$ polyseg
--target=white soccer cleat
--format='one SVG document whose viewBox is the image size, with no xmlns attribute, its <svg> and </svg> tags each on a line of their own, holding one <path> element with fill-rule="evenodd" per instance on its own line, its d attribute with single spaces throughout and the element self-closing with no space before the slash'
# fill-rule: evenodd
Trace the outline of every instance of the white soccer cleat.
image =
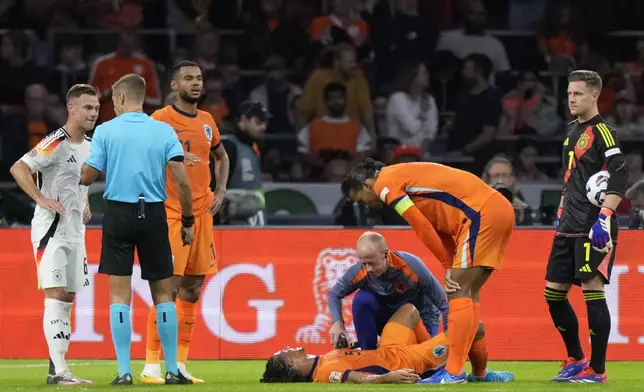
<svg viewBox="0 0 644 392">
<path fill-rule="evenodd" d="M 185 363 L 178 363 L 178 369 L 181 374 L 182 375 L 187 379 L 192 381 L 195 384 L 201 383 L 205 383 L 205 381 L 201 379 L 197 378 L 193 376 L 186 370 L 186 366 Z"/>
<path fill-rule="evenodd" d="M 49 376 L 47 380 L 47 384 L 64 385 L 85 385 L 92 384 L 92 382 L 88 380 L 81 379 L 75 376 L 68 370 L 65 370 L 54 376 Z"/>
<path fill-rule="evenodd" d="M 146 364 L 139 378 L 142 384 L 165 384 L 165 380 L 161 373 L 161 368 L 160 364 Z"/>
</svg>

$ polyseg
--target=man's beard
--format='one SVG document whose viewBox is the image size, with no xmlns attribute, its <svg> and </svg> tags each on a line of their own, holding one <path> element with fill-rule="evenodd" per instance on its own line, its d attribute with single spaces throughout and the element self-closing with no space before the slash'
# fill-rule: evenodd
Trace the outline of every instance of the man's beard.
<svg viewBox="0 0 644 392">
<path fill-rule="evenodd" d="M 180 94 L 180 98 L 184 101 L 188 103 L 193 104 L 197 103 L 201 99 L 201 95 L 198 97 L 194 97 L 188 94 Z"/>
</svg>

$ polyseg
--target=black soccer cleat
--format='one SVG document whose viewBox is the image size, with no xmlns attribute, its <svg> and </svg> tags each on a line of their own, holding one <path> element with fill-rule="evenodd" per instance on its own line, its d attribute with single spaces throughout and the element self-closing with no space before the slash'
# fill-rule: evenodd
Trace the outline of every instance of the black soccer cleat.
<svg viewBox="0 0 644 392">
<path fill-rule="evenodd" d="M 166 372 L 165 377 L 165 384 L 168 385 L 176 385 L 193 384 L 193 381 L 187 378 L 180 373 L 182 372 L 178 372 L 178 374 L 175 374 L 171 372 Z"/>
<path fill-rule="evenodd" d="M 122 376 L 118 376 L 108 385 L 133 385 L 133 379 L 131 373 L 127 373 Z"/>
</svg>

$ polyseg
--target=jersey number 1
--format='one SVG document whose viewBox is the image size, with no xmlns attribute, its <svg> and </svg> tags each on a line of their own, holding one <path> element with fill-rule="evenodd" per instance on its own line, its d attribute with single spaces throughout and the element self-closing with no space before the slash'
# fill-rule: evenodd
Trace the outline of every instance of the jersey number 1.
<svg viewBox="0 0 644 392">
<path fill-rule="evenodd" d="M 187 152 L 190 152 L 190 140 L 182 141 L 184 140 L 179 140 L 182 145 L 185 145 L 185 148 Z"/>
<path fill-rule="evenodd" d="M 574 156 L 574 151 L 569 151 L 568 154 L 569 158 L 568 163 L 568 169 L 572 169 Z"/>
</svg>

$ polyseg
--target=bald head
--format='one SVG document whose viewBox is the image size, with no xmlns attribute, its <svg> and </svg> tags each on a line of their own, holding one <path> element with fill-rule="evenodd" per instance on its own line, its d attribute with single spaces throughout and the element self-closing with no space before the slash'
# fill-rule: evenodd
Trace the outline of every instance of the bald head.
<svg viewBox="0 0 644 392">
<path fill-rule="evenodd" d="M 368 273 L 374 276 L 379 276 L 388 268 L 388 250 L 386 241 L 382 235 L 376 232 L 365 232 L 360 237 L 357 243 L 356 250 L 360 262 L 366 269 Z"/>
<path fill-rule="evenodd" d="M 356 248 L 359 253 L 360 249 L 381 252 L 387 249 L 386 239 L 379 233 L 369 231 L 362 234 L 358 240 Z"/>
</svg>

